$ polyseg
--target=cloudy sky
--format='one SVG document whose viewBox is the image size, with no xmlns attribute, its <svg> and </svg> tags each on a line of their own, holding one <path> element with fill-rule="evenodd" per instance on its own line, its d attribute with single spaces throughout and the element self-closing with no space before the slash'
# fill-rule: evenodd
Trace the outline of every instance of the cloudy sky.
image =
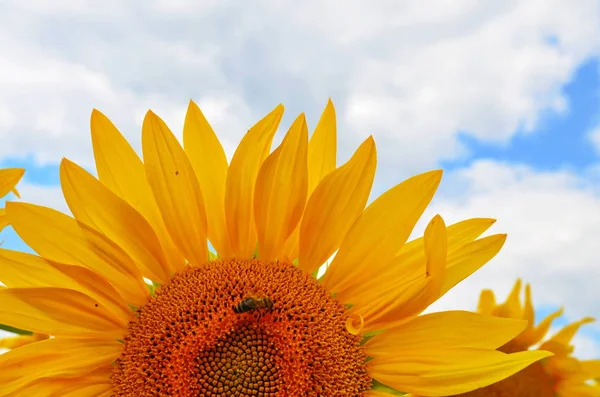
<svg viewBox="0 0 600 397">
<path fill-rule="evenodd" d="M 20 166 L 29 169 L 20 187 L 23 199 L 68 211 L 59 191 L 58 164 L 64 156 L 91 170 L 93 162 L 89 132 L 89 115 L 93 107 L 108 115 L 139 150 L 141 118 L 150 107 L 180 134 L 188 99 L 195 99 L 213 125 L 230 155 L 246 128 L 280 102 L 286 105 L 285 127 L 301 111 L 313 127 L 329 96 L 335 101 L 338 117 L 340 163 L 370 134 L 378 144 L 379 162 L 374 191 L 376 195 L 411 175 L 443 166 L 445 178 L 427 216 L 439 213 L 450 223 L 469 217 L 493 217 L 499 219 L 490 232 L 510 234 L 504 249 L 495 260 L 455 289 L 433 308 L 475 308 L 480 288 L 493 288 L 503 298 L 517 276 L 532 284 L 536 307 L 543 314 L 564 305 L 567 313 L 559 325 L 586 315 L 600 316 L 600 2 L 596 0 L 512 0 L 496 1 L 458 0 L 344 1 L 280 1 L 106 0 L 102 2 L 83 0 L 7 0 L 0 2 L 0 167 Z M 578 335 L 577 352 L 580 357 L 600 356 L 600 325 L 591 325 Z M 27 249 L 10 229 L 3 232 L 4 248 Z"/>
</svg>

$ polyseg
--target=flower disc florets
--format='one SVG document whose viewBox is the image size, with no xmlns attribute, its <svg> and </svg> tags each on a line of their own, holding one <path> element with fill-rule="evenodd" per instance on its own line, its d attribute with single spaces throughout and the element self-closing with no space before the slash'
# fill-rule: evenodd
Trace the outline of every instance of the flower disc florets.
<svg viewBox="0 0 600 397">
<path fill-rule="evenodd" d="M 360 345 L 361 336 L 350 334 L 344 326 L 348 317 L 344 306 L 336 300 L 310 276 L 286 262 L 263 263 L 257 260 L 218 260 L 197 268 L 191 268 L 173 277 L 171 281 L 157 290 L 155 296 L 139 310 L 136 319 L 131 322 L 123 351 L 113 370 L 114 396 L 357 396 L 369 388 L 371 380 L 366 370 L 366 357 Z M 234 309 L 247 297 L 269 297 L 273 307 L 244 306 L 239 314 Z"/>
</svg>

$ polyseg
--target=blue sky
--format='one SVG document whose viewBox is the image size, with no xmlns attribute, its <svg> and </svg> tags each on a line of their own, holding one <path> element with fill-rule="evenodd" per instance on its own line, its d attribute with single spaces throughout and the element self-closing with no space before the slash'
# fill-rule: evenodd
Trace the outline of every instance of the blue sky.
<svg viewBox="0 0 600 397">
<path fill-rule="evenodd" d="M 423 220 L 438 212 L 449 222 L 476 216 L 497 217 L 492 233 L 509 233 L 507 244 L 497 258 L 449 294 L 437 308 L 473 308 L 480 288 L 493 288 L 502 298 L 518 276 L 531 283 L 541 315 L 564 305 L 568 314 L 558 324 L 588 315 L 600 317 L 598 281 L 597 242 L 600 238 L 600 160 L 600 3 L 596 0 L 582 0 L 578 3 L 513 1 L 474 5 L 462 1 L 447 7 L 441 2 L 434 12 L 418 2 L 368 6 L 360 2 L 344 11 L 346 18 L 339 18 L 339 10 L 324 8 L 312 0 L 290 8 L 254 7 L 226 1 L 218 6 L 195 2 L 152 0 L 143 13 L 120 2 L 109 3 L 101 13 L 65 0 L 51 10 L 38 3 L 26 7 L 16 0 L 0 8 L 0 71 L 0 167 L 24 167 L 28 170 L 20 187 L 24 200 L 65 209 L 59 194 L 58 164 L 63 155 L 93 170 L 93 160 L 89 138 L 89 113 L 95 107 L 109 116 L 138 150 L 140 121 L 146 109 L 153 108 L 178 134 L 189 97 L 198 102 L 230 154 L 245 129 L 280 101 L 286 105 L 285 125 L 304 110 L 312 126 L 329 96 L 334 100 L 338 114 L 340 159 L 345 160 L 359 143 L 372 133 L 378 145 L 379 166 L 374 191 L 380 193 L 407 176 L 441 166 L 446 172 L 440 191 Z M 600 325 L 583 329 L 585 356 L 600 356 Z M 27 249 L 10 229 L 0 233 L 4 248 Z M 589 135 L 597 129 L 596 147 Z"/>
<path fill-rule="evenodd" d="M 598 151 L 587 137 L 588 133 L 600 124 L 600 62 L 597 58 L 593 58 L 580 65 L 576 70 L 572 79 L 561 88 L 565 96 L 569 107 L 566 112 L 548 111 L 541 115 L 540 120 L 534 130 L 527 132 L 519 131 L 505 144 L 497 144 L 482 142 L 463 134 L 460 139 L 469 149 L 471 155 L 461 161 L 446 161 L 442 163 L 445 169 L 465 166 L 478 159 L 492 159 L 501 161 L 527 164 L 536 169 L 550 171 L 565 167 L 578 171 L 582 171 L 598 162 Z"/>
</svg>

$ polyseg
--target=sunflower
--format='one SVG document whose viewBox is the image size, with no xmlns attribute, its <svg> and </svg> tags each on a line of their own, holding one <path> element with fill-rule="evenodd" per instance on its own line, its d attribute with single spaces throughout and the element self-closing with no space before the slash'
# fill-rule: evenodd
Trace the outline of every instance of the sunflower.
<svg viewBox="0 0 600 397">
<path fill-rule="evenodd" d="M 19 182 L 22 177 L 24 173 L 24 169 L 20 168 L 7 168 L 3 169 L 0 169 L 0 198 L 5 197 L 8 193 L 12 192 L 18 197 L 20 197 L 19 193 L 16 188 L 17 183 Z M 0 232 L 7 226 L 7 220 L 6 213 L 4 208 L 0 208 Z"/>
<path fill-rule="evenodd" d="M 535 325 L 534 310 L 532 302 L 530 285 L 525 285 L 525 300 L 523 305 L 520 300 L 521 288 L 521 280 L 517 280 L 506 301 L 498 305 L 492 290 L 482 290 L 477 311 L 483 314 L 497 317 L 527 320 L 528 324 L 524 331 L 498 350 L 509 353 L 525 351 L 539 344 L 539 350 L 551 351 L 554 355 L 532 364 L 523 370 L 499 382 L 484 388 L 459 395 L 471 397 L 504 397 L 600 397 L 600 385 L 592 383 L 594 378 L 600 377 L 600 360 L 579 360 L 571 355 L 574 349 L 570 342 L 581 325 L 594 321 L 590 317 L 567 325 L 547 340 L 543 340 L 554 320 L 563 314 L 563 308 L 551 314 Z"/>
<path fill-rule="evenodd" d="M 0 290 L 0 323 L 53 337 L 23 345 L 0 356 L 0 394 L 4 396 L 331 396 L 391 396 L 398 390 L 441 395 L 464 392 L 498 381 L 549 355 L 539 351 L 508 354 L 495 350 L 523 330 L 526 322 L 457 311 L 420 315 L 432 302 L 495 256 L 505 241 L 505 234 L 477 239 L 494 221 L 489 219 L 471 219 L 446 227 L 440 215 L 430 221 L 422 238 L 406 243 L 412 230 L 433 196 L 441 179 L 441 171 L 425 172 L 396 185 L 366 207 L 376 168 L 375 143 L 369 137 L 345 164 L 336 169 L 336 127 L 334 106 L 329 101 L 309 142 L 304 115 L 297 117 L 277 149 L 269 151 L 283 112 L 281 104 L 248 131 L 228 163 L 220 142 L 198 107 L 191 101 L 184 124 L 183 147 L 160 118 L 149 110 L 142 126 L 143 163 L 112 123 L 98 111 L 92 112 L 91 129 L 98 179 L 65 158 L 60 165 L 61 187 L 73 218 L 49 208 L 23 203 L 7 203 L 7 215 L 14 230 L 39 256 L 8 250 L 0 250 L 0 279 L 7 287 Z M 323 277 L 315 276 L 324 263 L 329 263 Z"/>
</svg>

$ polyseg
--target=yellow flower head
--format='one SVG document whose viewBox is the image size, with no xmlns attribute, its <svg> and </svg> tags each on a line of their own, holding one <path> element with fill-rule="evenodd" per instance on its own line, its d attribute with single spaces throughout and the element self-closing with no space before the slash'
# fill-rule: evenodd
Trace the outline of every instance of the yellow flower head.
<svg viewBox="0 0 600 397">
<path fill-rule="evenodd" d="M 149 111 L 142 127 L 143 163 L 110 121 L 98 111 L 92 112 L 91 127 L 98 179 L 67 159 L 59 167 L 63 194 L 74 217 L 32 204 L 8 203 L 7 215 L 15 231 L 40 256 L 0 249 L 0 280 L 8 287 L 0 290 L 0 323 L 54 337 L 20 346 L 0 356 L 0 394 L 4 396 L 38 395 L 151 396 L 390 396 L 395 390 L 441 395 L 464 392 L 498 381 L 549 355 L 545 352 L 505 353 L 495 350 L 525 329 L 526 322 L 463 312 L 419 314 L 443 294 L 495 256 L 505 241 L 504 234 L 477 239 L 494 221 L 489 219 L 472 219 L 447 227 L 440 216 L 433 217 L 422 238 L 406 243 L 412 230 L 433 196 L 441 179 L 441 171 L 426 172 L 398 184 L 366 207 L 376 168 L 375 141 L 369 137 L 346 163 L 336 169 L 336 125 L 333 105 L 329 102 L 310 140 L 303 114 L 295 120 L 279 146 L 271 152 L 271 144 L 284 110 L 280 105 L 247 132 L 229 163 L 215 134 L 197 106 L 190 102 L 181 145 L 162 120 Z M 315 272 L 335 254 L 324 275 L 317 281 Z"/>
<path fill-rule="evenodd" d="M 591 383 L 592 379 L 600 376 L 600 360 L 580 361 L 571 355 L 574 348 L 571 344 L 572 339 L 582 324 L 593 322 L 593 318 L 586 318 L 568 325 L 549 339 L 543 340 L 553 321 L 563 313 L 562 309 L 551 314 L 535 325 L 534 311 L 531 296 L 531 289 L 529 285 L 525 285 L 525 300 L 524 304 L 520 301 L 521 285 L 521 280 L 517 280 L 505 303 L 497 304 L 492 290 L 483 290 L 480 297 L 478 311 L 483 314 L 507 318 L 527 320 L 528 325 L 522 333 L 503 346 L 498 349 L 508 353 L 525 351 L 539 344 L 539 350 L 551 351 L 554 355 L 531 365 L 518 373 L 504 380 L 490 386 L 460 395 L 472 397 L 524 396 L 547 397 L 600 397 L 600 387 Z"/>
</svg>

